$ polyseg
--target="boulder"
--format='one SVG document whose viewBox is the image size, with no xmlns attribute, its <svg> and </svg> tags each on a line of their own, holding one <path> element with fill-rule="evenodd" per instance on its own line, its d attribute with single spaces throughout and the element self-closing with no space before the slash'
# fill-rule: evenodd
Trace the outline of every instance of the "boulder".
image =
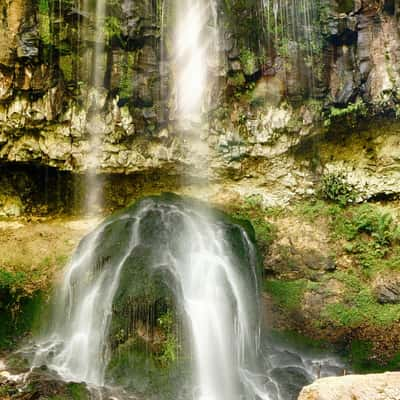
<svg viewBox="0 0 400 400">
<path fill-rule="evenodd" d="M 333 377 L 320 379 L 308 386 L 304 387 L 297 400 L 391 400 L 400 399 L 400 372 L 388 372 L 383 374 L 355 375 L 350 375 L 342 377 Z"/>
</svg>

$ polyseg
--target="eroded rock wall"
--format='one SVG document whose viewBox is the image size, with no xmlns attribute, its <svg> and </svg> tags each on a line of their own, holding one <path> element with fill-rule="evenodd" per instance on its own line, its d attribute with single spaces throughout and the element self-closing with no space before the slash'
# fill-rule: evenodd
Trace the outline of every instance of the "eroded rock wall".
<svg viewBox="0 0 400 400">
<path fill-rule="evenodd" d="M 221 30 L 221 66 L 212 72 L 219 76 L 219 88 L 214 92 L 215 104 L 204 120 L 197 137 L 191 138 L 179 129 L 174 120 L 168 33 L 172 19 L 168 3 L 147 0 L 139 3 L 127 1 L 107 3 L 106 44 L 102 58 L 103 88 L 92 88 L 95 37 L 93 12 L 82 10 L 80 3 L 43 1 L 37 4 L 29 0 L 3 1 L 0 31 L 3 37 L 0 47 L 0 159 L 3 165 L 10 163 L 36 163 L 78 173 L 88 169 L 93 148 L 90 138 L 95 135 L 101 138 L 97 172 L 116 174 L 146 173 L 157 170 L 172 176 L 185 175 L 210 181 L 221 188 L 243 196 L 261 194 L 266 205 L 285 204 L 293 198 L 307 196 L 315 192 L 320 179 L 326 172 L 345 173 L 350 183 L 359 189 L 359 199 L 400 194 L 399 144 L 396 119 L 399 111 L 400 70 L 397 62 L 400 55 L 398 7 L 395 2 L 370 0 L 350 2 L 310 2 L 316 11 L 313 22 L 317 27 L 307 58 L 301 41 L 288 37 L 286 47 L 271 34 L 272 28 L 265 23 L 258 3 L 235 1 L 219 10 Z"/>
</svg>

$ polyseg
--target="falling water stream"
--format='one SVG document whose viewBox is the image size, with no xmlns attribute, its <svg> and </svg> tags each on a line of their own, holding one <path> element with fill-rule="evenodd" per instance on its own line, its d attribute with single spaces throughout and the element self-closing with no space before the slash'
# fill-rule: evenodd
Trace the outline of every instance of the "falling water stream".
<svg viewBox="0 0 400 400">
<path fill-rule="evenodd" d="M 91 109 L 86 122 L 86 128 L 89 134 L 89 148 L 86 164 L 86 178 L 87 188 L 86 193 L 85 214 L 96 214 L 102 206 L 102 194 L 102 184 L 98 174 L 98 170 L 101 163 L 104 125 L 100 116 L 101 112 L 104 95 L 105 46 L 106 0 L 96 0 L 94 14 L 95 18 L 94 23 L 94 29 L 90 29 L 86 27 L 88 32 L 92 36 L 93 46 L 91 59 L 87 61 L 87 68 L 90 74 L 89 78 L 93 88 L 87 91 L 86 100 L 87 108 Z M 89 10 L 89 0 L 84 0 L 84 11 Z"/>
<path fill-rule="evenodd" d="M 213 65 L 218 59 L 218 45 L 217 10 L 214 0 L 203 1 L 199 0 L 185 0 L 176 5 L 177 11 L 176 29 L 174 35 L 174 56 L 176 104 L 177 118 L 182 122 L 188 120 L 195 123 L 199 123 L 203 114 L 207 112 L 211 101 L 208 92 L 213 80 L 211 69 Z"/>
</svg>

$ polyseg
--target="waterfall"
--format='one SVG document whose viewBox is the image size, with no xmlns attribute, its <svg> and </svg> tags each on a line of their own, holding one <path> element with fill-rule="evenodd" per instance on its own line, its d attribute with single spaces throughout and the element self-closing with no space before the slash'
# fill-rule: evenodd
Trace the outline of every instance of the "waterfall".
<svg viewBox="0 0 400 400">
<path fill-rule="evenodd" d="M 206 1 L 198 0 L 185 0 L 175 4 L 176 10 L 176 28 L 174 34 L 174 58 L 173 62 L 175 71 L 175 110 L 177 119 L 181 126 L 188 122 L 198 125 L 201 121 L 203 113 L 208 111 L 212 103 L 211 92 L 214 83 L 215 64 L 218 64 L 218 47 L 217 6 L 213 0 Z"/>
<path fill-rule="evenodd" d="M 49 330 L 37 343 L 33 366 L 46 365 L 67 381 L 86 382 L 100 387 L 107 383 L 107 366 L 111 358 L 110 331 L 113 315 L 113 305 L 121 284 L 121 277 L 128 268 L 135 268 L 135 262 L 140 256 L 139 248 L 151 248 L 151 260 L 146 268 L 168 274 L 173 279 L 165 279 L 174 294 L 177 307 L 186 328 L 192 362 L 192 400 L 270 400 L 264 377 L 258 369 L 260 334 L 258 319 L 257 256 L 246 230 L 239 225 L 229 224 L 209 210 L 181 200 L 165 201 L 161 198 L 150 198 L 114 217 L 108 219 L 82 241 L 67 268 L 54 310 L 54 316 Z M 213 103 L 212 95 L 219 55 L 217 22 L 218 12 L 215 1 L 185 0 L 175 4 L 176 28 L 173 35 L 173 56 L 175 119 L 180 129 L 190 137 L 201 135 L 203 120 Z M 104 38 L 101 33 L 105 14 L 105 0 L 96 0 L 96 44 L 94 52 L 93 83 L 97 87 L 92 98 L 96 106 L 101 77 L 100 59 L 104 50 Z M 92 198 L 98 187 L 95 171 L 98 165 L 102 139 L 96 131 L 96 115 L 89 123 L 93 150 L 90 160 L 90 172 L 88 176 L 89 207 L 99 199 Z M 115 225 L 123 226 L 123 236 L 113 235 Z M 147 229 L 148 222 L 155 219 L 157 226 L 155 231 Z M 236 237 L 234 244 L 228 230 L 234 230 Z M 111 245 L 109 254 L 103 250 Z M 135 286 L 141 282 L 128 282 Z M 164 7 L 161 11 L 164 22 Z"/>
<path fill-rule="evenodd" d="M 105 55 L 105 34 L 106 12 L 106 0 L 96 0 L 94 12 L 94 29 L 87 27 L 87 33 L 91 35 L 93 44 L 91 60 L 87 61 L 87 67 L 89 71 L 89 82 L 93 87 L 87 92 L 86 104 L 88 115 L 86 123 L 86 128 L 89 134 L 89 149 L 87 158 L 86 187 L 86 196 L 85 213 L 88 214 L 96 213 L 97 210 L 102 207 L 102 182 L 98 175 L 98 171 L 101 161 L 102 149 L 103 141 L 104 123 L 101 116 L 101 112 L 105 101 L 104 85 Z M 84 0 L 84 11 L 89 11 L 89 4 L 88 0 Z"/>
<path fill-rule="evenodd" d="M 161 197 L 147 199 L 120 215 L 107 220 L 81 242 L 66 271 L 54 312 L 54 320 L 47 334 L 36 342 L 36 352 L 33 362 L 34 366 L 46 365 L 68 381 L 81 381 L 100 386 L 105 384 L 105 372 L 110 355 L 109 340 L 109 329 L 113 311 L 113 303 L 124 269 L 132 268 L 140 252 L 140 246 L 150 246 L 152 255 L 149 270 L 167 272 L 172 279 L 167 279 L 175 296 L 175 301 L 187 328 L 193 362 L 193 400 L 204 400 L 269 399 L 257 370 L 259 338 L 257 272 L 257 259 L 253 244 L 242 226 L 228 223 L 209 210 L 176 197 L 173 201 Z M 112 230 L 122 226 L 127 237 L 116 236 Z M 112 249 L 111 255 L 101 253 L 107 245 Z M 155 226 L 150 229 L 149 224 L 155 222 Z"/>
</svg>

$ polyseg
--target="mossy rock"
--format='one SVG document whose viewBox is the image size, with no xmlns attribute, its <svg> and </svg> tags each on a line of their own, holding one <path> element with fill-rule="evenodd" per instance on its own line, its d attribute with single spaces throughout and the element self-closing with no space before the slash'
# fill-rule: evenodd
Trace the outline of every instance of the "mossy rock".
<svg viewBox="0 0 400 400">
<path fill-rule="evenodd" d="M 0 350 L 9 350 L 14 349 L 21 339 L 29 333 L 36 332 L 39 330 L 41 320 L 47 315 L 48 307 L 44 293 L 38 291 L 30 297 L 26 297 L 19 298 L 14 294 L 10 293 L 7 288 L 0 288 L 0 319 L 2 322 L 0 325 Z M 1 300 L 6 299 L 7 301 Z"/>
<path fill-rule="evenodd" d="M 239 266 L 243 284 L 247 286 L 247 291 L 252 297 L 256 294 L 254 272 L 249 265 L 260 265 L 257 252 L 253 244 L 255 240 L 254 230 L 249 222 L 234 218 L 199 201 L 169 193 L 158 196 L 148 197 L 131 205 L 110 217 L 103 223 L 102 228 L 87 236 L 80 244 L 78 252 L 83 252 L 94 235 L 99 235 L 96 240 L 95 258 L 95 271 L 121 266 L 119 284 L 113 299 L 112 314 L 109 332 L 110 359 L 106 374 L 108 381 L 146 398 L 176 399 L 185 389 L 184 383 L 191 381 L 187 376 L 189 372 L 185 338 L 182 339 L 184 323 L 183 312 L 175 300 L 179 295 L 181 289 L 169 267 L 172 259 L 184 259 L 187 251 L 187 232 L 184 225 L 188 223 L 183 214 L 200 215 L 200 222 L 204 218 L 217 229 L 223 232 L 224 244 L 232 261 Z M 168 222 L 162 222 L 168 217 Z"/>
</svg>

